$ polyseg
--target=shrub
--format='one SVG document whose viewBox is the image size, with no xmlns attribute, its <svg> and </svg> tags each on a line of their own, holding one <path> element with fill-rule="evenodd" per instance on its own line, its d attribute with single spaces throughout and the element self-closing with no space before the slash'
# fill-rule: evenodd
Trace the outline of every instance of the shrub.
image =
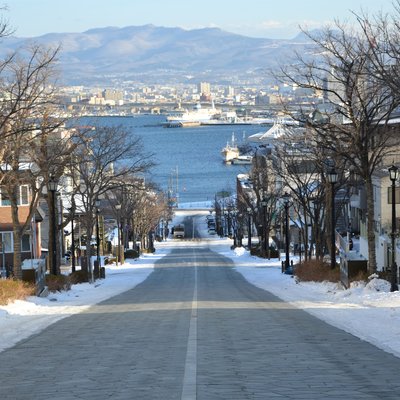
<svg viewBox="0 0 400 400">
<path fill-rule="evenodd" d="M 0 305 L 6 305 L 16 300 L 22 300 L 29 296 L 35 295 L 35 285 L 29 282 L 25 282 L 21 280 L 11 279 L 0 279 Z"/>
<path fill-rule="evenodd" d="M 270 258 L 279 258 L 279 250 L 275 248 L 270 247 Z"/>
<path fill-rule="evenodd" d="M 351 282 L 362 281 L 367 283 L 369 280 L 368 278 L 370 274 L 369 275 L 368 271 L 359 271 L 357 274 L 349 278 L 350 283 Z M 385 279 L 389 281 L 390 283 L 390 280 L 386 278 L 382 278 L 380 279 Z"/>
<path fill-rule="evenodd" d="M 117 259 L 116 257 L 110 257 L 105 260 L 105 265 L 112 264 L 112 263 L 116 263 Z"/>
<path fill-rule="evenodd" d="M 250 252 L 250 254 L 254 256 L 258 256 L 259 254 L 259 248 L 257 247 L 251 247 Z"/>
<path fill-rule="evenodd" d="M 139 256 L 139 254 L 137 250 L 131 249 L 129 249 L 125 251 L 124 256 L 125 259 L 129 258 L 131 259 L 138 258 Z"/>
<path fill-rule="evenodd" d="M 81 271 L 76 271 L 70 274 L 69 277 L 71 284 L 77 284 L 87 282 L 89 281 L 88 276 L 88 272 L 84 270 L 79 270 Z"/>
<path fill-rule="evenodd" d="M 251 255 L 257 256 L 263 258 L 264 258 L 268 257 L 268 253 L 264 255 L 264 251 L 261 246 L 254 246 L 256 247 L 251 247 L 250 252 Z M 269 250 L 269 254 L 270 258 L 279 258 L 279 250 L 274 248 L 275 247 L 270 247 Z"/>
<path fill-rule="evenodd" d="M 46 284 L 50 292 L 57 292 L 66 291 L 71 289 L 71 281 L 69 277 L 70 276 L 60 275 L 46 275 Z"/>
<path fill-rule="evenodd" d="M 313 260 L 308 260 L 299 264 L 295 265 L 294 273 L 300 281 L 308 281 L 321 282 L 325 281 L 334 282 L 338 282 L 340 279 L 340 271 L 338 267 L 331 269 L 329 264 L 321 260 L 311 259 Z"/>
</svg>

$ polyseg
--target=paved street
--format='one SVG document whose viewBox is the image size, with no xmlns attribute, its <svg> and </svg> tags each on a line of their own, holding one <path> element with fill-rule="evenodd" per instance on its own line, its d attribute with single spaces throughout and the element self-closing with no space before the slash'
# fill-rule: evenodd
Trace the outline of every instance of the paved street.
<svg viewBox="0 0 400 400">
<path fill-rule="evenodd" d="M 201 400 L 290 399 L 398 399 L 400 395 L 400 360 L 283 302 L 276 297 L 247 283 L 232 267 L 229 260 L 211 251 L 205 242 L 187 242 L 187 247 L 181 245 L 157 263 L 156 269 L 144 282 L 133 289 L 97 305 L 82 313 L 64 319 L 0 354 L 0 400 L 76 399 Z"/>
</svg>

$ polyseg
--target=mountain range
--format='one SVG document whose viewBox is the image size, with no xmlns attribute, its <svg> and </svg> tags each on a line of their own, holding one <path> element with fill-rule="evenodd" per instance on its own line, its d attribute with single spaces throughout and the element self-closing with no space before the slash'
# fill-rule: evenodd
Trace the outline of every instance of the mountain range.
<svg viewBox="0 0 400 400">
<path fill-rule="evenodd" d="M 65 82 L 79 84 L 88 81 L 115 78 L 134 79 L 140 76 L 152 77 L 154 83 L 168 76 L 176 79 L 194 75 L 227 76 L 247 74 L 265 70 L 286 62 L 293 56 L 295 50 L 304 53 L 311 44 L 305 35 L 301 34 L 291 40 L 255 38 L 230 33 L 217 28 L 208 28 L 189 30 L 145 25 L 143 26 L 130 26 L 122 28 L 110 27 L 93 29 L 80 33 L 51 33 L 32 38 L 7 37 L 0 44 L 0 53 L 12 51 L 32 41 L 45 46 L 61 46 L 60 64 Z"/>
</svg>

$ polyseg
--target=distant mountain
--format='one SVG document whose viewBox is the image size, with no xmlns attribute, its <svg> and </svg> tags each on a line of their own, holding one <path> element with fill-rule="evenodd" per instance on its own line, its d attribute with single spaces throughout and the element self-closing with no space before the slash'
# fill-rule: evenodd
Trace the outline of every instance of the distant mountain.
<svg viewBox="0 0 400 400">
<path fill-rule="evenodd" d="M 49 46 L 62 45 L 61 62 L 64 77 L 67 82 L 82 83 L 86 80 L 97 80 L 103 77 L 128 77 L 153 74 L 154 78 L 161 75 L 186 75 L 203 73 L 228 75 L 269 68 L 288 61 L 295 49 L 302 52 L 309 45 L 308 40 L 304 35 L 299 35 L 292 40 L 277 40 L 247 37 L 212 28 L 189 30 L 174 28 L 157 27 L 152 25 L 122 27 L 120 28 L 112 27 L 92 29 L 82 33 L 51 33 L 35 38 L 21 38 L 13 37 L 7 38 L 0 43 L 0 53 L 14 50 L 30 41 Z"/>
</svg>

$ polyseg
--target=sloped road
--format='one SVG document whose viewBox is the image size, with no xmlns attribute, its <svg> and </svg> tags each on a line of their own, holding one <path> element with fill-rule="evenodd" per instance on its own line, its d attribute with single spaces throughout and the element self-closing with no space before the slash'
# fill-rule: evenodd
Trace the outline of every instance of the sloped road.
<svg viewBox="0 0 400 400">
<path fill-rule="evenodd" d="M 230 261 L 208 249 L 205 243 L 187 242 L 162 259 L 147 280 L 133 289 L 99 304 L 82 313 L 64 319 L 0 354 L 0 400 L 77 399 L 200 400 L 289 399 L 400 399 L 400 360 L 283 302 L 276 297 L 247 283 L 231 266 Z"/>
</svg>

